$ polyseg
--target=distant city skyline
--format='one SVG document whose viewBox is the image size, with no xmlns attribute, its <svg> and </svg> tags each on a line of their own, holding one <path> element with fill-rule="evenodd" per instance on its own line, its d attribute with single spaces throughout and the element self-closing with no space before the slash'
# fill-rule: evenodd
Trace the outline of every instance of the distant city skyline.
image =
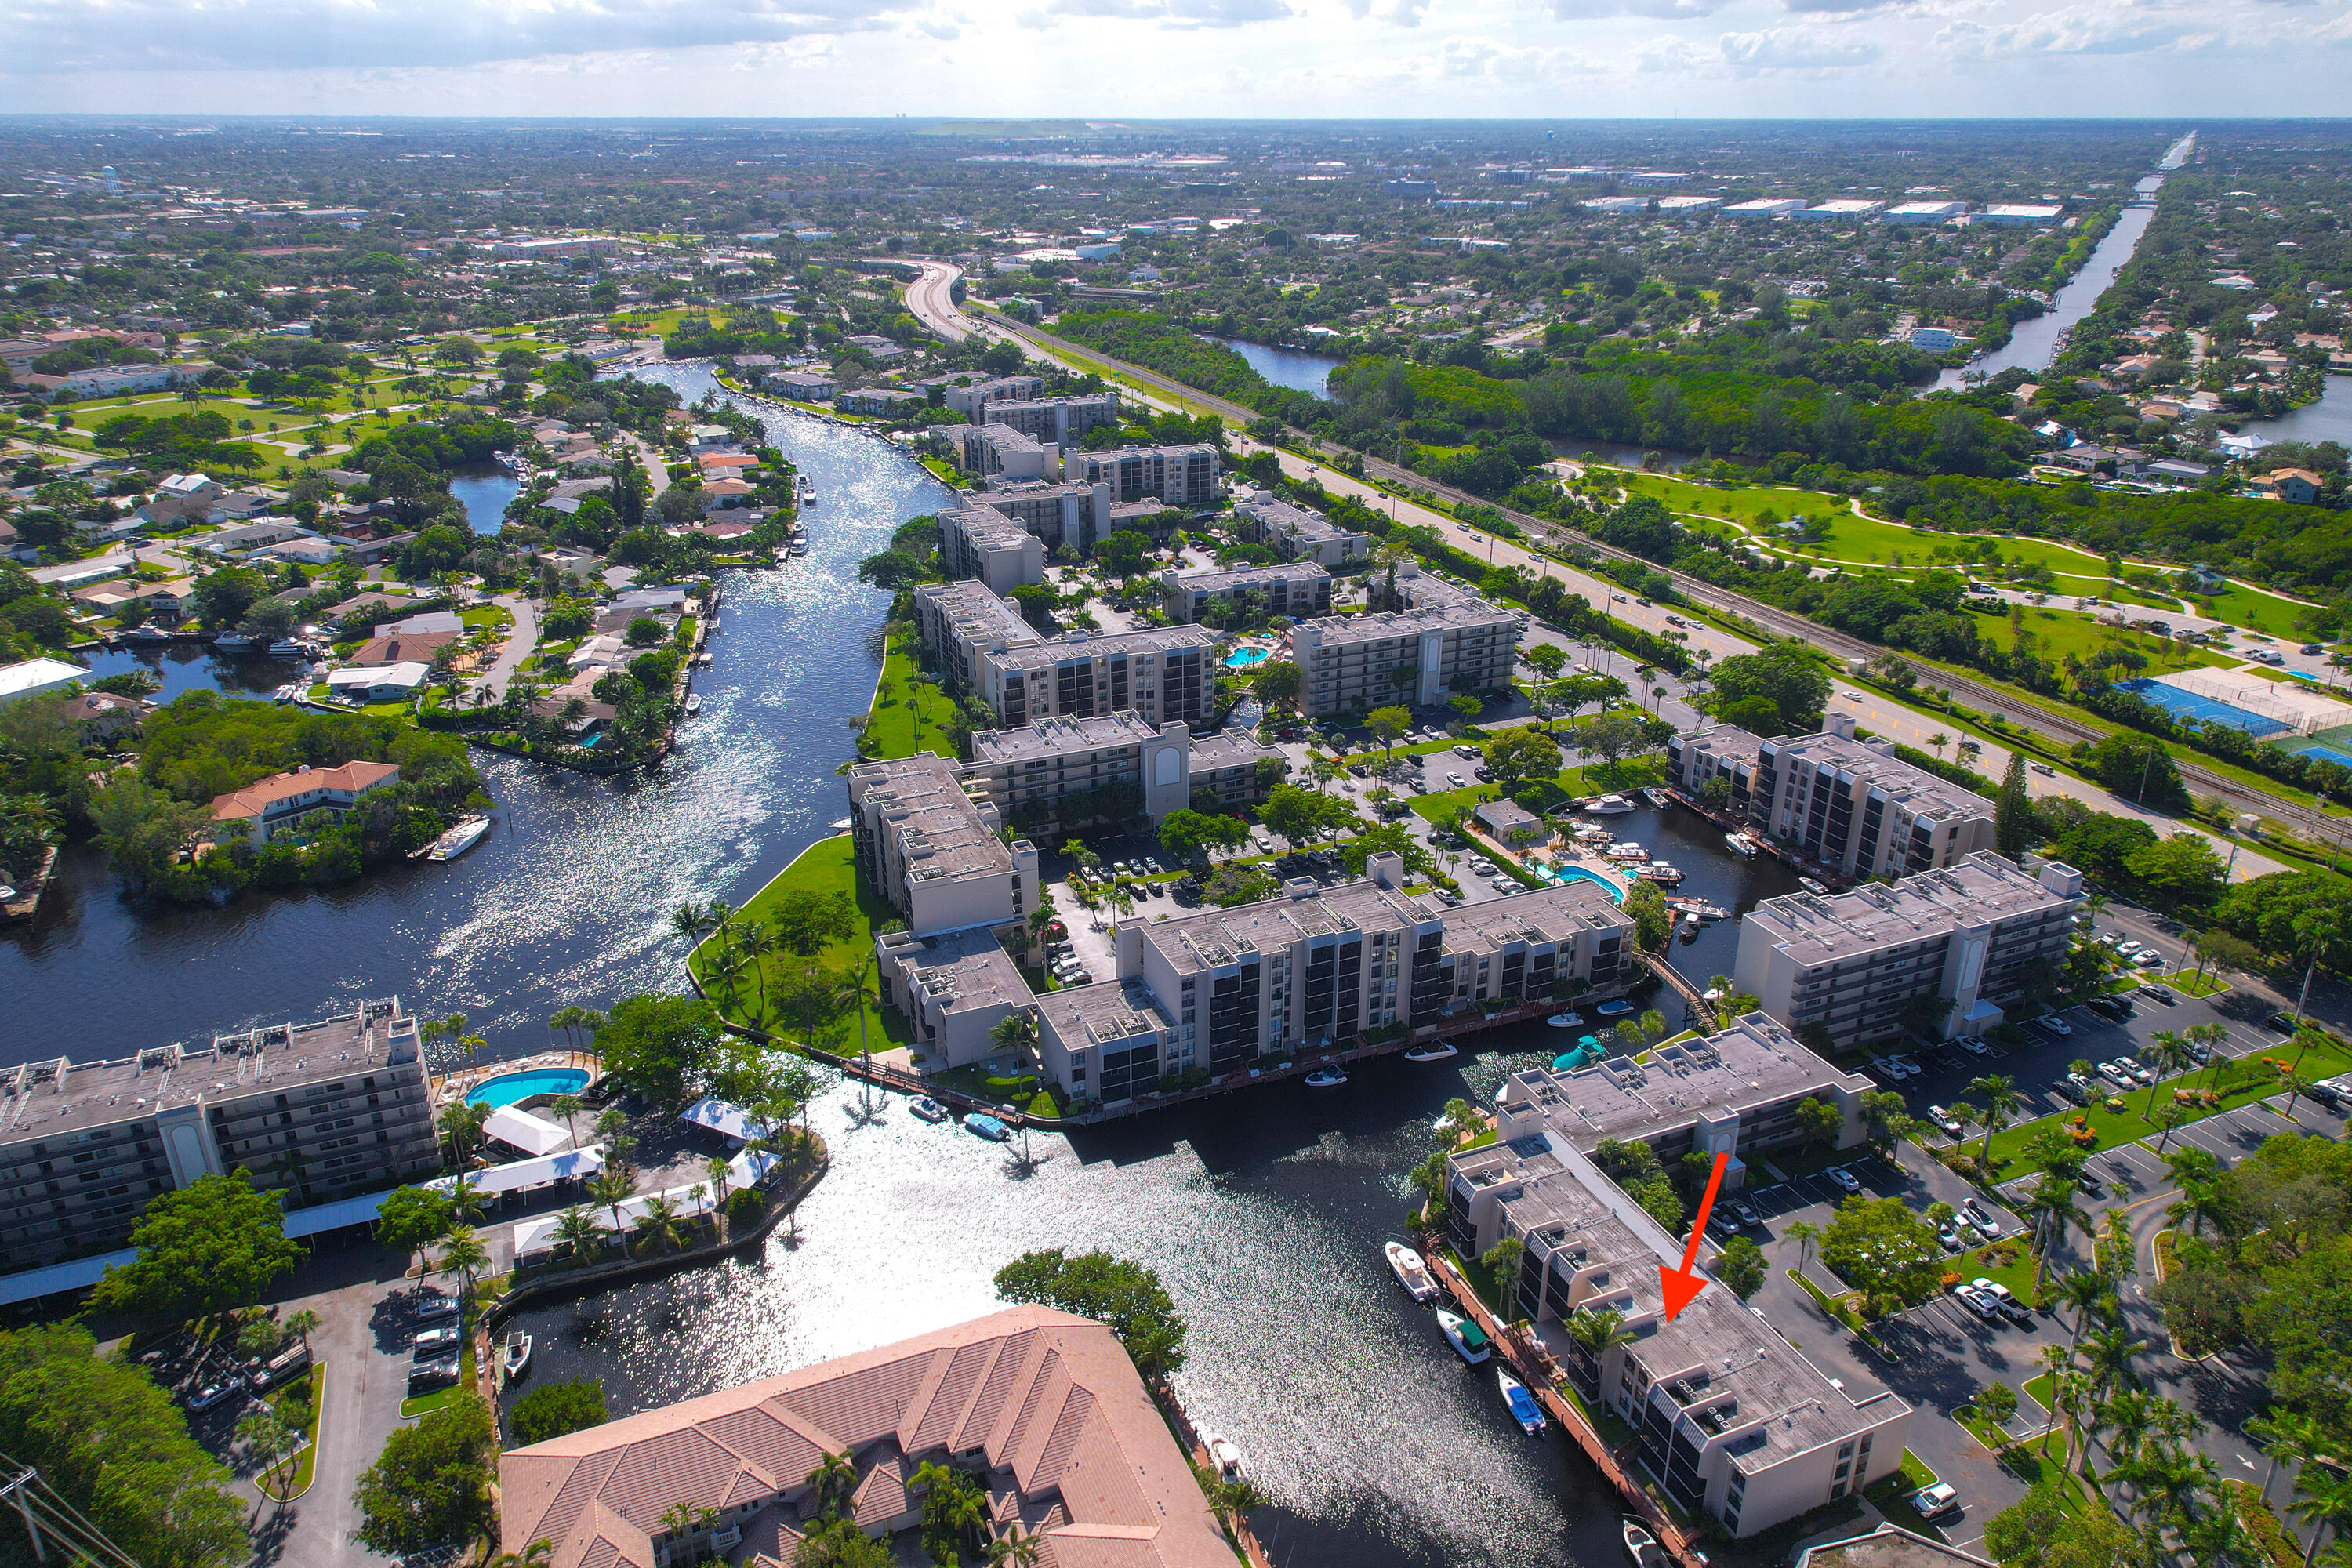
<svg viewBox="0 0 2352 1568">
<path fill-rule="evenodd" d="M 943 0 L 752 0 L 727 7 L 649 0 L 630 6 L 392 0 L 361 9 L 320 0 L 261 0 L 203 8 L 157 1 L 11 0 L 0 11 L 0 87 L 16 112 L 788 116 L 905 114 L 1065 119 L 1128 115 L 1256 118 L 1795 118 L 2283 116 L 2341 114 L 2345 67 L 2352 61 L 2352 3 L 2090 0 L 2041 6 L 1995 0 L 1032 0 L 998 14 Z"/>
</svg>

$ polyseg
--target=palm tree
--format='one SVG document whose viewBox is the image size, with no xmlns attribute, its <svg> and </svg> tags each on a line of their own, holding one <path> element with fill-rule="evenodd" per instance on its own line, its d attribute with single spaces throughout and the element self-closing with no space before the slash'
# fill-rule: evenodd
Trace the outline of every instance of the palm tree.
<svg viewBox="0 0 2352 1568">
<path fill-rule="evenodd" d="M 1949 737 L 1940 731 L 1929 736 L 1927 742 L 1936 752 L 1939 762 L 1945 748 L 1950 744 Z"/>
<path fill-rule="evenodd" d="M 558 1217 L 553 1233 L 554 1239 L 571 1245 L 575 1258 L 585 1261 L 594 1250 L 600 1250 L 606 1232 L 595 1220 L 592 1211 L 583 1205 L 575 1205 L 566 1208 Z"/>
<path fill-rule="evenodd" d="M 1796 1241 L 1800 1247 L 1800 1274 L 1808 1266 L 1814 1244 L 1822 1235 L 1822 1227 L 1802 1219 L 1792 1221 L 1781 1227 L 1780 1234 L 1783 1239 Z"/>
<path fill-rule="evenodd" d="M 257 1406 L 237 1421 L 234 1434 L 256 1461 L 267 1481 L 257 1489 L 282 1510 L 285 1505 L 285 1478 L 280 1473 L 289 1470 L 299 1449 L 299 1435 L 272 1406 L 264 1404 Z M 254 1518 L 258 1520 L 260 1510 L 257 1503 Z"/>
<path fill-rule="evenodd" d="M 2244 1429 L 2247 1436 L 2254 1439 L 2271 1461 L 2261 1491 L 2266 1500 L 2281 1462 L 2302 1466 L 2328 1450 L 2329 1441 L 2322 1426 L 2309 1415 L 2275 1406 L 2270 1414 L 2249 1420 Z"/>
<path fill-rule="evenodd" d="M 554 1097 L 549 1108 L 563 1119 L 573 1143 L 577 1146 L 576 1116 L 586 1109 L 584 1100 L 579 1095 L 567 1093 Z"/>
<path fill-rule="evenodd" d="M 468 1152 L 482 1142 L 484 1126 L 490 1113 L 489 1106 L 459 1101 L 445 1107 L 437 1119 L 438 1131 L 450 1142 L 452 1165 L 462 1168 Z"/>
<path fill-rule="evenodd" d="M 2313 1529 L 2313 1538 L 2304 1559 L 2306 1568 L 2315 1555 L 2324 1531 L 2341 1535 L 2347 1524 L 2352 1524 L 2352 1474 L 2327 1466 L 2305 1465 L 2299 1472 L 2295 1487 L 2296 1497 L 2290 1506 L 2297 1520 Z"/>
<path fill-rule="evenodd" d="M 553 1544 L 551 1539 L 542 1538 L 533 1542 L 521 1552 L 502 1552 L 489 1561 L 487 1568 L 548 1568 L 552 1560 Z"/>
<path fill-rule="evenodd" d="M 818 1466 L 804 1479 L 804 1482 L 815 1494 L 815 1517 L 838 1517 L 856 1490 L 859 1478 L 847 1451 L 837 1453 L 827 1453 Z"/>
<path fill-rule="evenodd" d="M 676 905 L 668 918 L 671 931 L 688 942 L 690 951 L 715 927 L 706 906 L 688 901 Z"/>
<path fill-rule="evenodd" d="M 1000 1020 L 991 1030 L 990 1040 L 992 1049 L 1003 1050 L 1012 1054 L 1016 1062 L 1023 1061 L 1039 1037 L 1036 1018 L 1027 1011 L 1013 1011 Z"/>
<path fill-rule="evenodd" d="M 2074 1202 L 2074 1188 L 2072 1180 L 2054 1173 L 2045 1177 L 2026 1207 L 2035 1217 L 2035 1229 L 2041 1243 L 2035 1264 L 2034 1291 L 2039 1294 L 2052 1258 L 2062 1245 L 2070 1228 L 2090 1232 L 2089 1215 Z"/>
<path fill-rule="evenodd" d="M 646 1199 L 642 1212 L 635 1222 L 635 1228 L 657 1256 L 683 1244 L 685 1229 L 677 1204 L 667 1196 L 656 1194 Z"/>
<path fill-rule="evenodd" d="M 1450 1144 L 1458 1144 L 1464 1138 L 1472 1134 L 1480 1127 L 1481 1121 L 1476 1107 L 1468 1100 L 1458 1097 L 1447 1100 L 1438 1130 Z"/>
<path fill-rule="evenodd" d="M 2209 1224 L 2218 1231 L 2225 1229 L 2227 1205 L 2218 1180 L 2183 1181 L 2179 1187 L 2180 1197 L 2167 1207 L 2166 1215 L 2168 1222 L 2186 1230 L 2191 1237 L 2200 1236 Z"/>
<path fill-rule="evenodd" d="M 738 940 L 748 962 L 760 1002 L 759 1021 L 764 1025 L 768 1016 L 765 984 L 765 960 L 782 946 L 782 940 L 773 929 L 766 925 L 752 922 L 745 928 Z"/>
<path fill-rule="evenodd" d="M 869 1103 L 872 1087 L 870 1045 L 867 1029 L 867 1008 L 880 1005 L 878 994 L 870 980 L 872 960 L 870 956 L 863 960 L 856 973 L 835 986 L 832 1001 L 836 1009 L 855 1006 L 857 1013 L 860 1041 L 860 1057 Z"/>
<path fill-rule="evenodd" d="M 1590 1360 L 1593 1387 L 1597 1387 L 1601 1363 L 1608 1350 L 1632 1342 L 1635 1335 L 1624 1326 L 1622 1313 L 1612 1308 L 1591 1309 L 1587 1307 L 1571 1313 L 1564 1321 L 1564 1326 L 1573 1341 Z"/>
<path fill-rule="evenodd" d="M 2036 1359 L 2041 1362 L 2051 1380 L 2050 1398 L 2046 1402 L 2047 1419 L 2043 1435 L 2045 1439 L 2053 1429 L 2060 1413 L 2063 1381 L 2073 1375 L 2071 1370 L 2072 1357 L 2069 1352 L 2054 1345 L 2042 1347 Z"/>
<path fill-rule="evenodd" d="M 716 1205 L 723 1207 L 728 1198 L 730 1172 L 728 1163 L 724 1158 L 713 1156 L 706 1163 L 706 1173 L 709 1179 L 711 1189 L 716 1194 Z"/>
<path fill-rule="evenodd" d="M 2105 1316 L 2113 1310 L 2113 1281 L 2106 1276 L 2093 1269 L 2067 1274 L 2058 1281 L 2054 1292 L 2058 1305 L 2072 1308 L 2076 1315 L 2073 1335 L 2065 1351 L 2070 1362 L 2081 1341 L 2091 1314 L 2095 1311 Z"/>
<path fill-rule="evenodd" d="M 566 1037 L 568 1054 L 577 1051 L 577 1042 L 575 1031 L 584 1016 L 584 1010 L 575 1005 L 569 1005 L 551 1015 L 546 1022 L 550 1031 L 562 1031 Z"/>
<path fill-rule="evenodd" d="M 2004 1075 L 1990 1074 L 1978 1077 L 1966 1087 L 1965 1092 L 1982 1102 L 1985 1135 L 1979 1163 L 1981 1167 L 1990 1169 L 1990 1145 L 1997 1131 L 2018 1108 L 2020 1102 L 2011 1079 Z"/>
<path fill-rule="evenodd" d="M 1017 1523 L 1009 1527 L 1007 1533 L 990 1542 L 987 1550 L 987 1568 L 1035 1568 L 1040 1560 L 1041 1547 L 1035 1531 L 1024 1531 Z"/>
<path fill-rule="evenodd" d="M 2147 1102 L 2144 1109 L 2144 1119 L 2152 1119 L 2158 1092 L 2163 1083 L 2188 1058 L 2179 1031 L 2168 1029 L 2156 1032 L 2143 1049 L 2151 1073 Z"/>
<path fill-rule="evenodd" d="M 2092 1392 L 2102 1394 L 2110 1389 L 2137 1386 L 2137 1377 L 2132 1369 L 2132 1359 L 2146 1348 L 2146 1342 L 2132 1337 L 2126 1330 L 2110 1327 L 2093 1333 L 2081 1344 L 2087 1360 Z"/>
<path fill-rule="evenodd" d="M 588 1196 L 599 1205 L 607 1207 L 613 1218 L 613 1230 L 617 1234 L 625 1230 L 620 1213 L 621 1205 L 634 1195 L 636 1184 L 635 1175 L 625 1168 L 611 1168 L 589 1179 L 585 1186 Z"/>
<path fill-rule="evenodd" d="M 309 1348 L 309 1335 L 321 1325 L 320 1314 L 312 1310 L 301 1309 L 286 1315 L 281 1324 L 284 1331 L 296 1336 L 305 1349 Z"/>
<path fill-rule="evenodd" d="M 718 1518 L 718 1510 L 711 1507 L 681 1501 L 663 1511 L 659 1521 L 665 1534 L 678 1547 L 670 1555 L 670 1562 L 692 1563 L 700 1561 L 702 1553 L 698 1549 L 689 1549 L 687 1544 L 697 1535 L 709 1530 Z"/>
<path fill-rule="evenodd" d="M 463 1226 L 454 1228 L 443 1243 L 440 1268 L 445 1274 L 456 1274 L 461 1277 L 461 1298 L 469 1293 L 475 1277 L 489 1261 L 488 1250 L 478 1232 Z"/>
</svg>

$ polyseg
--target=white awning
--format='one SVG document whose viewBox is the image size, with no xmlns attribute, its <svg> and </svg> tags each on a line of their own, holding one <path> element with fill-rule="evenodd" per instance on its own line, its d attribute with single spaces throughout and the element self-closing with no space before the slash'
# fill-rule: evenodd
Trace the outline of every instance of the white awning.
<svg viewBox="0 0 2352 1568">
<path fill-rule="evenodd" d="M 0 1305 L 12 1305 L 59 1293 L 87 1289 L 95 1286 L 109 1266 L 131 1262 L 137 1256 L 135 1249 L 126 1249 L 69 1260 L 0 1278 Z"/>
<path fill-rule="evenodd" d="M 680 1113 L 679 1121 L 718 1132 L 738 1143 L 747 1142 L 762 1130 L 762 1124 L 749 1111 L 715 1097 L 705 1097 Z"/>
<path fill-rule="evenodd" d="M 485 1134 L 532 1155 L 547 1155 L 565 1147 L 572 1138 L 564 1127 L 512 1106 L 501 1106 L 491 1113 L 484 1124 Z"/>
<path fill-rule="evenodd" d="M 680 1217 L 692 1217 L 716 1209 L 716 1192 L 707 1184 L 697 1183 L 658 1194 L 636 1195 L 619 1205 L 621 1229 L 628 1232 L 647 1211 L 648 1203 L 656 1197 L 668 1199 Z M 548 1215 L 520 1222 L 512 1231 L 513 1250 L 517 1258 L 551 1249 L 560 1215 Z M 592 1215 L 600 1230 L 614 1231 L 613 1211 L 609 1206 L 583 1205 Z M 739 1156 L 739 1163 L 772 1160 L 771 1155 Z"/>
<path fill-rule="evenodd" d="M 467 1184 L 477 1193 L 492 1195 L 545 1186 L 564 1179 L 583 1178 L 601 1173 L 606 1161 L 602 1145 L 585 1147 L 466 1173 Z M 457 1179 L 455 1175 L 434 1178 L 421 1185 L 446 1193 L 453 1191 Z"/>
</svg>

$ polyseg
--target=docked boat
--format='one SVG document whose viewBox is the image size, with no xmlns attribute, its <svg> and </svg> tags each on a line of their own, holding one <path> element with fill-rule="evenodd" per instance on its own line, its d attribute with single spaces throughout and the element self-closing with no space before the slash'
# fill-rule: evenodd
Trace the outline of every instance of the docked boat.
<svg viewBox="0 0 2352 1568">
<path fill-rule="evenodd" d="M 1702 918 L 1695 912 L 1686 912 L 1680 915 L 1680 923 L 1686 934 L 1695 934 L 1702 925 Z"/>
<path fill-rule="evenodd" d="M 803 493 L 801 503 L 805 506 L 814 507 L 819 503 L 819 497 L 817 493 L 812 490 Z"/>
<path fill-rule="evenodd" d="M 1583 807 L 1585 814 L 1594 816 L 1609 816 L 1631 813 L 1634 808 L 1633 803 L 1622 795 L 1613 794 L 1606 794 Z"/>
<path fill-rule="evenodd" d="M 1407 1061 L 1421 1063 L 1449 1059 L 1459 1055 L 1457 1048 L 1447 1042 L 1436 1041 L 1411 1047 L 1402 1054 Z"/>
<path fill-rule="evenodd" d="M 1561 1028 L 1580 1026 L 1584 1021 L 1581 1016 L 1570 1009 L 1549 1016 L 1545 1021 L 1549 1027 Z"/>
<path fill-rule="evenodd" d="M 1754 839 L 1744 833 L 1734 831 L 1724 834 L 1724 843 L 1735 854 L 1744 858 L 1752 858 L 1759 852 L 1759 847 Z"/>
<path fill-rule="evenodd" d="M 701 706 L 701 697 L 699 693 L 689 693 L 685 700 L 684 712 L 689 716 L 699 713 Z"/>
<path fill-rule="evenodd" d="M 530 1334 L 518 1330 L 509 1335 L 502 1351 L 502 1364 L 507 1381 L 513 1382 L 527 1374 L 532 1355 L 533 1341 Z"/>
<path fill-rule="evenodd" d="M 124 634 L 124 640 L 134 643 L 152 645 L 167 643 L 173 639 L 169 632 L 152 626 L 142 625 Z"/>
<path fill-rule="evenodd" d="M 804 542 L 792 543 L 788 550 L 788 557 L 793 559 L 805 557 L 809 552 L 809 545 Z"/>
<path fill-rule="evenodd" d="M 1310 1088 L 1330 1088 L 1343 1086 L 1349 1081 L 1348 1075 L 1338 1067 L 1326 1067 L 1308 1073 L 1304 1081 Z"/>
<path fill-rule="evenodd" d="M 1680 884 L 1685 879 L 1685 873 L 1669 862 L 1654 859 L 1636 869 L 1634 875 L 1640 879 L 1665 885 Z"/>
<path fill-rule="evenodd" d="M 982 1112 L 972 1112 L 965 1115 L 962 1120 L 963 1126 L 974 1134 L 992 1142 L 1003 1142 L 1010 1138 L 1010 1129 L 997 1117 Z"/>
<path fill-rule="evenodd" d="M 1829 892 L 1827 887 L 1817 879 L 1810 877 L 1800 877 L 1799 881 L 1801 889 L 1817 896 L 1827 896 Z"/>
<path fill-rule="evenodd" d="M 1506 1405 L 1525 1434 L 1531 1436 L 1539 1436 L 1547 1427 L 1548 1420 L 1539 1405 L 1525 1385 L 1507 1369 L 1497 1368 L 1497 1384 Z"/>
<path fill-rule="evenodd" d="M 1723 907 L 1695 898 L 1680 897 L 1667 899 L 1667 908 L 1675 913 L 1695 915 L 1705 921 L 1728 919 L 1730 911 Z"/>
<path fill-rule="evenodd" d="M 1578 842 L 1589 844 L 1606 843 L 1613 838 L 1613 832 L 1603 824 L 1587 824 L 1580 826 L 1574 831 L 1573 837 Z"/>
<path fill-rule="evenodd" d="M 945 1121 L 951 1114 L 947 1107 L 930 1097 L 923 1096 L 914 1100 L 909 1108 L 912 1114 L 927 1122 L 937 1123 Z"/>
<path fill-rule="evenodd" d="M 1629 1517 L 1622 1521 L 1622 1539 L 1629 1561 L 1637 1568 L 1665 1568 L 1668 1560 L 1664 1549 L 1642 1521 Z"/>
<path fill-rule="evenodd" d="M 1492 1354 L 1492 1341 L 1475 1321 L 1441 1308 L 1435 1314 L 1437 1323 L 1447 1341 L 1468 1364 L 1476 1364 L 1487 1360 Z"/>
<path fill-rule="evenodd" d="M 1221 1435 L 1202 1433 L 1202 1440 L 1213 1468 L 1222 1481 L 1239 1482 L 1244 1477 L 1243 1457 L 1238 1446 L 1229 1438 Z"/>
<path fill-rule="evenodd" d="M 1633 1004 L 1619 997 L 1601 1004 L 1596 1010 L 1599 1016 L 1605 1017 L 1618 1017 L 1631 1016 L 1635 1010 Z"/>
<path fill-rule="evenodd" d="M 297 638 L 279 638 L 269 644 L 268 652 L 272 657 L 289 658 L 314 657 L 316 650 L 314 646 Z"/>
<path fill-rule="evenodd" d="M 1440 1290 L 1420 1253 L 1401 1242 L 1390 1241 L 1383 1247 L 1387 1262 L 1401 1284 L 1415 1302 L 1426 1302 L 1434 1299 Z"/>
<path fill-rule="evenodd" d="M 428 858 L 434 861 L 447 861 L 464 855 L 486 835 L 491 821 L 488 816 L 477 816 L 463 820 L 436 839 L 429 848 Z"/>
<path fill-rule="evenodd" d="M 1647 861 L 1650 857 L 1646 847 L 1637 842 L 1630 841 L 1621 841 L 1610 844 L 1603 853 L 1607 858 L 1622 861 Z"/>
<path fill-rule="evenodd" d="M 1654 786 L 1643 787 L 1640 792 L 1643 798 L 1651 805 L 1663 810 L 1671 805 L 1671 797 L 1662 789 Z"/>
<path fill-rule="evenodd" d="M 212 646 L 216 652 L 236 655 L 250 652 L 256 647 L 257 639 L 247 634 L 232 632 L 220 635 L 213 639 Z"/>
</svg>

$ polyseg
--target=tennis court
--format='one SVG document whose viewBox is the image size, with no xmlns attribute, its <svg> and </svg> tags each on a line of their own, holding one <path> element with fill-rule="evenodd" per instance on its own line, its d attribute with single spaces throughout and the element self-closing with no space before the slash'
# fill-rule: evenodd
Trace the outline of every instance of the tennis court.
<svg viewBox="0 0 2352 1568">
<path fill-rule="evenodd" d="M 2293 725 L 2227 702 L 2152 678 L 2140 678 L 2117 684 L 2178 720 L 2189 720 L 2237 728 L 2258 739 L 2291 732 Z"/>
</svg>

